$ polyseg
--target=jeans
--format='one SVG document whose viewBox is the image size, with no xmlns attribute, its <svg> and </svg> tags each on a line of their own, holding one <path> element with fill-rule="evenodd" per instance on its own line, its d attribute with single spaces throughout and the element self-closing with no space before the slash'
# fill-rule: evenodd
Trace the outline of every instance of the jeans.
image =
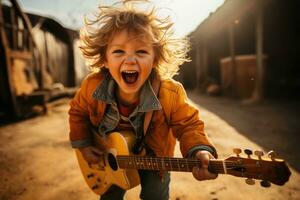
<svg viewBox="0 0 300 200">
<path fill-rule="evenodd" d="M 169 193 L 170 173 L 168 172 L 164 173 L 162 180 L 157 171 L 141 170 L 140 169 L 139 174 L 141 182 L 141 188 L 140 199 L 145 200 L 168 200 L 169 198 Z M 113 185 L 107 192 L 100 197 L 100 200 L 123 200 L 126 191 L 122 189 L 117 186 Z"/>
</svg>

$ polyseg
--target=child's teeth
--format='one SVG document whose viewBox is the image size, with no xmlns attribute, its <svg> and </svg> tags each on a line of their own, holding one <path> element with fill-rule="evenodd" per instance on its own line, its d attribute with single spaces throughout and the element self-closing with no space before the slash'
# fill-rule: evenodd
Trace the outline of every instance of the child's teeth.
<svg viewBox="0 0 300 200">
<path fill-rule="evenodd" d="M 126 73 L 130 73 L 131 74 L 136 73 L 136 71 L 123 71 Z"/>
</svg>

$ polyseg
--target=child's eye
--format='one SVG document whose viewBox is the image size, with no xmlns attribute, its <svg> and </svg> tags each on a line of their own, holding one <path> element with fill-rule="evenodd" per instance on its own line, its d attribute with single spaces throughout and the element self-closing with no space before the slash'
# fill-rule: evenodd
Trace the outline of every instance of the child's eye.
<svg viewBox="0 0 300 200">
<path fill-rule="evenodd" d="M 139 50 L 137 51 L 136 52 L 136 53 L 141 54 L 147 54 L 149 53 L 145 50 Z"/>
<path fill-rule="evenodd" d="M 118 50 L 115 50 L 111 53 L 115 54 L 119 54 L 124 53 L 124 51 L 120 49 L 116 49 Z"/>
</svg>

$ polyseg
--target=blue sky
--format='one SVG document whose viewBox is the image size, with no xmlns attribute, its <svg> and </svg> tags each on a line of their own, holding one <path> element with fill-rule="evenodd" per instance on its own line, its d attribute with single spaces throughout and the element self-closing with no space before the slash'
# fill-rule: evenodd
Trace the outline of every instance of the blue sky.
<svg viewBox="0 0 300 200">
<path fill-rule="evenodd" d="M 83 23 L 83 16 L 86 15 L 90 16 L 92 12 L 96 11 L 100 1 L 101 2 L 108 3 L 113 2 L 113 0 L 53 0 L 19 0 L 19 2 L 25 11 L 29 11 L 35 13 L 47 16 L 53 17 L 63 24 L 68 27 L 74 28 L 78 28 L 82 27 Z M 176 34 L 179 36 L 183 36 L 194 30 L 206 17 L 224 2 L 224 0 L 152 0 L 155 6 L 161 8 L 160 11 L 162 15 L 170 15 L 175 24 L 174 26 Z"/>
</svg>

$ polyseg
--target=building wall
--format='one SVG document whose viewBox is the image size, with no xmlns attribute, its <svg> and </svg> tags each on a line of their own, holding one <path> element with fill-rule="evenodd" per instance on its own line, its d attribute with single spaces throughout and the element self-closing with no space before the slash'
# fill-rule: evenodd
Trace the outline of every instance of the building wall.
<svg viewBox="0 0 300 200">
<path fill-rule="evenodd" d="M 183 83 L 189 85 L 197 85 L 196 79 L 186 81 L 192 73 L 200 72 L 202 75 L 198 75 L 200 84 L 200 88 L 207 86 L 207 81 L 211 82 L 221 83 L 220 60 L 231 56 L 229 34 L 230 26 L 233 26 L 234 52 L 236 56 L 250 55 L 256 56 L 256 7 L 252 5 L 248 6 L 246 10 L 233 18 L 232 15 L 243 5 L 235 4 L 240 7 L 232 7 L 232 11 L 228 10 L 228 4 L 234 0 L 228 1 L 223 6 L 226 6 L 227 15 L 224 15 L 222 7 L 213 14 L 193 32 L 189 35 L 192 42 L 191 58 L 193 62 L 182 65 L 183 77 Z M 266 57 L 264 58 L 265 72 L 264 86 L 265 96 L 269 98 L 287 97 L 300 98 L 300 82 L 300 70 L 298 58 L 300 53 L 300 34 L 299 28 L 300 18 L 298 10 L 300 2 L 295 0 L 289 1 L 274 0 L 272 1 L 264 1 L 263 10 L 264 14 L 263 21 L 263 53 Z M 207 70 L 203 69 L 203 49 L 206 47 L 207 54 Z M 217 21 L 222 22 L 222 27 L 220 24 L 216 26 L 214 32 L 214 24 L 209 24 Z M 200 69 L 187 69 L 187 66 Z M 215 18 L 222 15 L 222 19 L 215 19 Z M 203 79 L 203 74 L 206 70 L 205 78 Z M 206 31 L 204 27 L 211 29 Z M 223 15 L 217 13 L 222 11 Z M 209 19 L 215 17 L 213 21 Z"/>
</svg>

